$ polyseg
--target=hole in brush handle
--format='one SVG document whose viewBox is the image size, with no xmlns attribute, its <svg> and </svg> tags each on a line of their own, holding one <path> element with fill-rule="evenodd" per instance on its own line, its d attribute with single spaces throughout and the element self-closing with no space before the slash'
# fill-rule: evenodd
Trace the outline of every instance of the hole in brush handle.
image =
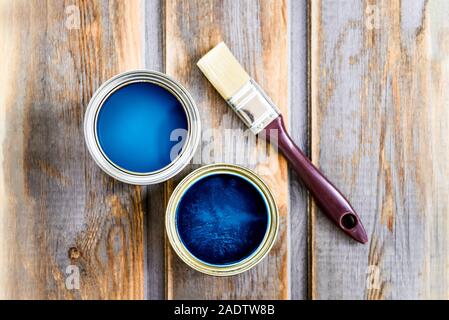
<svg viewBox="0 0 449 320">
<path fill-rule="evenodd" d="M 357 225 L 358 224 L 358 220 L 356 216 L 354 214 L 350 213 L 346 213 L 341 217 L 340 221 L 341 227 L 342 227 L 348 230 L 354 229 Z"/>
</svg>

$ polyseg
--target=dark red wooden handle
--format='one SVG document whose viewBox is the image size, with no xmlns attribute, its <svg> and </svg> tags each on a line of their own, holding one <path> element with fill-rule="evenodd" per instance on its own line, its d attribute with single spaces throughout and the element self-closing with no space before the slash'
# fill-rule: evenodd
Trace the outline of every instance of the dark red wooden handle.
<svg viewBox="0 0 449 320">
<path fill-rule="evenodd" d="M 348 235 L 354 239 L 362 243 L 368 242 L 368 238 L 360 219 L 357 214 L 348 201 L 342 194 L 310 161 L 296 145 L 286 131 L 283 121 L 282 116 L 279 116 L 266 127 L 266 137 L 270 138 L 270 142 L 275 142 L 273 137 L 277 129 L 277 144 L 280 151 L 281 151 L 300 177 L 322 211 L 341 229 Z"/>
</svg>

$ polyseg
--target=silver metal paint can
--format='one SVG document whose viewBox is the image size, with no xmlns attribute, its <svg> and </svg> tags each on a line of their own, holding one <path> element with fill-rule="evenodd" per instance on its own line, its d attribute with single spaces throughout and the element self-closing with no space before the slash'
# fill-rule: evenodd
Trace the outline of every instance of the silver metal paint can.
<svg viewBox="0 0 449 320">
<path fill-rule="evenodd" d="M 91 155 L 99 167 L 110 176 L 116 179 L 126 183 L 138 185 L 146 185 L 159 183 L 168 180 L 180 172 L 190 161 L 193 157 L 200 140 L 201 130 L 200 116 L 194 100 L 185 88 L 175 80 L 165 74 L 159 72 L 146 70 L 136 70 L 119 74 L 105 82 L 94 94 L 90 101 L 85 114 L 84 123 L 84 132 L 86 144 Z M 98 115 L 104 103 L 112 93 L 129 84 L 139 82 L 148 82 L 159 86 L 163 88 L 173 95 L 180 103 L 185 111 L 187 122 L 187 134 L 182 149 L 176 158 L 171 161 L 168 165 L 157 171 L 146 173 L 142 173 L 129 171 L 119 166 L 109 159 L 102 149 L 97 134 L 97 125 Z"/>
</svg>

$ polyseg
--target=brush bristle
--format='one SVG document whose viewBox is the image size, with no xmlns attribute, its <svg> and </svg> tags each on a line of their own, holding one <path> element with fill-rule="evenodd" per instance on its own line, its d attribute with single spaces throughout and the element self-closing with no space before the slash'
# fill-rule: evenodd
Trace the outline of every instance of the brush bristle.
<svg viewBox="0 0 449 320">
<path fill-rule="evenodd" d="M 200 69 L 224 99 L 227 100 L 231 97 L 250 80 L 249 76 L 239 63 L 225 44 L 221 42 L 200 59 L 197 64 Z"/>
</svg>

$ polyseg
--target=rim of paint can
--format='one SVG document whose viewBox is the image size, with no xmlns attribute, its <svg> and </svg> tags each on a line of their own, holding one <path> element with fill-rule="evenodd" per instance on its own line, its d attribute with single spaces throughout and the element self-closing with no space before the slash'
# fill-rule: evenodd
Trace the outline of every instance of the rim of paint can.
<svg viewBox="0 0 449 320">
<path fill-rule="evenodd" d="M 86 144 L 91 155 L 94 160 L 101 169 L 109 175 L 116 179 L 126 183 L 138 185 L 146 185 L 159 183 L 167 180 L 171 178 L 181 171 L 190 161 L 193 157 L 200 140 L 201 126 L 199 113 L 193 98 L 185 88 L 175 80 L 163 73 L 150 70 L 134 70 L 119 74 L 108 80 L 100 86 L 93 95 L 89 103 L 85 114 L 84 123 L 84 133 Z M 110 95 L 130 83 L 148 82 L 159 86 L 171 93 L 181 104 L 186 115 L 188 128 L 187 132 L 187 136 L 181 152 L 177 157 L 166 166 L 156 171 L 145 173 L 133 172 L 125 169 L 112 162 L 104 153 L 99 143 L 97 133 L 97 118 L 103 104 Z"/>
<path fill-rule="evenodd" d="M 192 268 L 198 271 L 209 275 L 218 276 L 229 276 L 239 274 L 252 268 L 260 262 L 270 251 L 276 240 L 279 226 L 279 212 L 273 195 L 271 191 L 264 181 L 253 171 L 244 167 L 232 164 L 218 163 L 204 166 L 194 171 L 182 180 L 175 189 L 171 196 L 167 207 L 165 220 L 167 236 L 172 247 L 179 257 L 188 265 Z M 215 175 L 216 174 L 231 174 L 242 178 L 250 182 L 261 194 L 266 204 L 268 213 L 268 223 L 267 230 L 263 239 L 257 249 L 247 257 L 235 263 L 222 265 L 216 264 L 211 264 L 203 261 L 194 256 L 185 246 L 178 233 L 176 222 L 176 216 L 178 205 L 186 191 L 197 182 L 207 176 Z"/>
</svg>

